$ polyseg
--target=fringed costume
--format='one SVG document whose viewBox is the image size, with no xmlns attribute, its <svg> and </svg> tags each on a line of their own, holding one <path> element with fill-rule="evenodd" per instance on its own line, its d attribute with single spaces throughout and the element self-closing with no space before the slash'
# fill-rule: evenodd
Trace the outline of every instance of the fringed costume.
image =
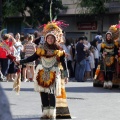
<svg viewBox="0 0 120 120">
<path fill-rule="evenodd" d="M 20 60 L 20 64 L 30 62 L 39 58 L 40 58 L 40 64 L 37 65 L 34 78 L 35 91 L 40 92 L 41 99 L 42 103 L 42 108 L 43 114 L 41 118 L 44 119 L 52 119 L 56 118 L 69 119 L 71 118 L 66 100 L 65 83 L 65 78 L 68 78 L 68 72 L 65 59 L 65 52 L 55 43 L 57 42 L 59 43 L 61 39 L 62 33 L 61 28 L 59 28 L 56 22 L 51 22 L 44 26 L 43 32 L 45 37 L 45 44 L 41 45 L 38 46 L 36 52 L 31 56 L 23 60 Z M 47 41 L 47 37 L 51 35 L 51 36 L 54 36 L 55 40 L 54 44 L 49 44 Z"/>
<path fill-rule="evenodd" d="M 107 88 L 111 89 L 113 85 L 113 82 L 112 81 L 114 76 L 115 70 L 115 61 L 116 61 L 115 57 L 118 53 L 118 46 L 117 42 L 114 41 L 112 37 L 112 34 L 109 30 L 106 34 L 106 38 L 105 42 L 101 44 L 101 53 L 102 57 L 101 57 L 102 59 L 100 61 L 100 66 L 99 64 L 97 71 L 96 69 L 96 74 L 95 79 L 97 78 L 100 83 L 100 80 L 103 84 L 103 87 L 106 88 Z"/>
</svg>

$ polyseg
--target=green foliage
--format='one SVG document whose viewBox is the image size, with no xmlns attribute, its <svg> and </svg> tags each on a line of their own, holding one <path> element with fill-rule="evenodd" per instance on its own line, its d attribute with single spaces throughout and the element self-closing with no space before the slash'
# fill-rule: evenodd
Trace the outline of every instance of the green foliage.
<svg viewBox="0 0 120 120">
<path fill-rule="evenodd" d="M 39 25 L 47 22 L 50 21 L 50 4 L 51 0 L 4 0 L 3 3 L 3 13 L 4 17 L 2 18 L 5 18 L 11 16 L 15 16 L 20 14 L 22 15 L 24 19 L 23 18 L 23 22 L 27 24 L 28 26 L 35 27 Z M 62 5 L 62 1 L 60 0 L 52 0 L 53 4 L 52 2 L 52 16 L 54 17 L 59 14 L 59 11 L 64 9 L 68 9 Z M 30 15 L 30 19 L 27 19 L 26 17 L 26 13 L 27 11 Z"/>
<path fill-rule="evenodd" d="M 107 10 L 107 9 L 104 4 L 106 2 L 110 0 L 82 0 L 80 4 L 82 8 L 83 7 L 87 7 L 88 10 L 89 8 L 89 13 L 94 14 L 100 14 L 100 15 L 105 13 Z"/>
</svg>

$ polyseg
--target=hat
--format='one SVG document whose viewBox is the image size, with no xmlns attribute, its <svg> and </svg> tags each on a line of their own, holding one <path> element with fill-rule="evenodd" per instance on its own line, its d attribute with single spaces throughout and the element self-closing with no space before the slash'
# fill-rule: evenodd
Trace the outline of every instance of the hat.
<svg viewBox="0 0 120 120">
<path fill-rule="evenodd" d="M 112 37 L 114 41 L 115 40 L 119 38 L 119 30 L 117 26 L 118 25 L 111 25 L 109 29 L 110 30 L 108 31 L 112 33 Z"/>
<path fill-rule="evenodd" d="M 68 26 L 68 24 L 66 24 L 62 21 L 51 21 L 53 22 L 48 22 L 48 24 L 45 24 L 43 30 L 43 36 L 45 37 L 45 41 L 48 35 L 53 35 L 58 43 L 64 42 L 63 41 L 63 32 L 61 31 L 63 31 L 61 27 L 64 26 Z"/>
<path fill-rule="evenodd" d="M 105 35 L 110 34 L 112 37 L 112 32 L 109 31 L 105 33 L 107 34 Z"/>
<path fill-rule="evenodd" d="M 96 35 L 95 38 L 98 42 L 99 43 L 103 42 L 102 41 L 102 36 L 100 35 Z"/>
</svg>

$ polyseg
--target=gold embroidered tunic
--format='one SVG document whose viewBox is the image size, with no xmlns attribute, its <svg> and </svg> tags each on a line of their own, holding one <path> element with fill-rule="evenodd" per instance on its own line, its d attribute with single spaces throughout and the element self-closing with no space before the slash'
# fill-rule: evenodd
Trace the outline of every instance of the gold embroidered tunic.
<svg viewBox="0 0 120 120">
<path fill-rule="evenodd" d="M 36 51 L 36 53 L 32 56 L 30 57 L 32 58 L 27 58 L 26 60 L 22 60 L 19 62 L 23 63 L 22 62 L 24 63 L 32 60 L 38 58 L 40 58 L 40 64 L 37 65 L 34 78 L 35 87 L 35 91 L 42 92 L 50 93 L 55 94 L 58 96 L 61 94 L 61 77 L 68 77 L 67 72 L 65 60 L 64 57 L 65 59 L 65 52 L 62 50 L 53 50 L 49 49 L 45 44 L 40 46 L 39 46 Z"/>
<path fill-rule="evenodd" d="M 114 67 L 113 69 L 115 60 L 115 56 L 117 53 L 117 49 L 118 45 L 117 42 L 113 43 L 115 42 L 108 44 L 110 43 L 105 42 L 101 44 L 101 51 L 103 55 L 103 52 L 107 52 L 106 53 L 104 60 L 104 64 L 106 65 L 106 70 L 110 71 L 109 70 L 111 71 L 112 69 L 113 71 Z"/>
</svg>

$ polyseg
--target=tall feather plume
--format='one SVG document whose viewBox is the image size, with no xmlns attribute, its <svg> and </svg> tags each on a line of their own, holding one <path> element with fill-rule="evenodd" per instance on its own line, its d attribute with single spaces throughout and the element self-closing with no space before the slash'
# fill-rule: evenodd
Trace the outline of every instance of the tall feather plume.
<svg viewBox="0 0 120 120">
<path fill-rule="evenodd" d="M 50 7 L 50 20 L 52 23 L 52 0 L 51 0 Z"/>
</svg>

